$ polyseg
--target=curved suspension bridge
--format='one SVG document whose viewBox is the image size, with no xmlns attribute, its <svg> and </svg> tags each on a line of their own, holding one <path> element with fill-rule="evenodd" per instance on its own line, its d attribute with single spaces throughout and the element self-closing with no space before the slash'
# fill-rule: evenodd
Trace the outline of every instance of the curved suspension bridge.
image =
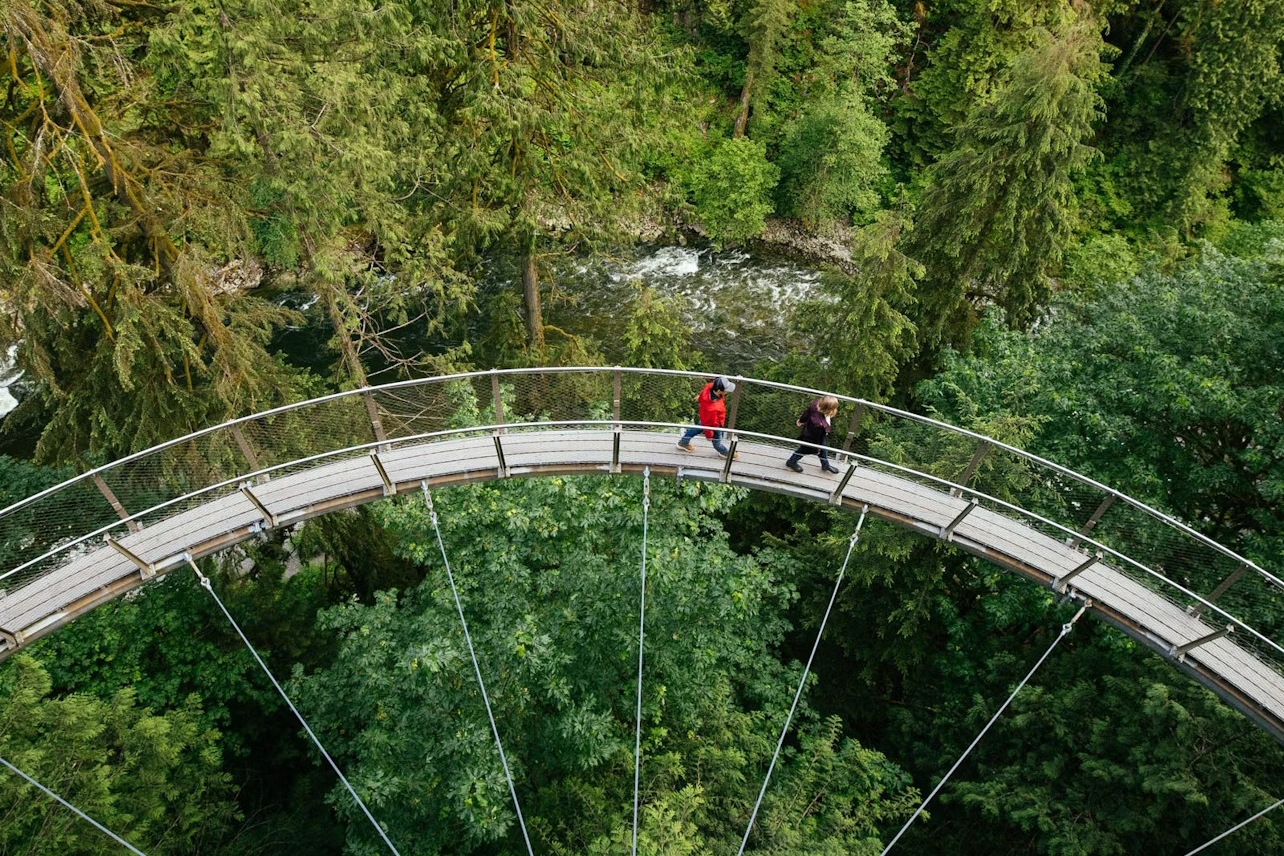
<svg viewBox="0 0 1284 856">
<path fill-rule="evenodd" d="M 0 510 L 0 659 L 148 580 L 273 529 L 387 497 L 451 485 L 515 477 L 579 474 L 666 476 L 739 485 L 852 509 L 947 542 L 1049 588 L 1154 650 L 1284 743 L 1284 634 L 1278 607 L 1284 583 L 1255 564 L 1136 500 L 1047 460 L 966 430 L 875 403 L 843 397 L 831 445 L 839 473 L 787 470 L 783 463 L 795 446 L 793 418 L 820 391 L 740 377 L 728 400 L 725 459 L 700 442 L 693 453 L 676 448 L 678 432 L 692 423 L 693 397 L 707 376 L 664 370 L 594 367 L 488 371 L 396 383 L 333 395 L 224 423 L 105 465 Z"/>
</svg>

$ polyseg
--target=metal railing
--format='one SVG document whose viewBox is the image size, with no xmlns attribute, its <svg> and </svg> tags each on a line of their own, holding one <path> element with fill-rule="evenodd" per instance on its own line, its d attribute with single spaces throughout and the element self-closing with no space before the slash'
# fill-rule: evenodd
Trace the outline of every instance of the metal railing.
<svg viewBox="0 0 1284 856">
<path fill-rule="evenodd" d="M 171 441 L 82 474 L 0 510 L 0 590 L 12 591 L 37 579 L 86 550 L 99 548 L 102 533 L 134 530 L 233 491 L 244 480 L 299 470 L 346 451 L 463 429 L 486 430 L 532 423 L 688 423 L 695 418 L 694 396 L 710 376 L 669 370 L 598 367 L 497 370 L 429 378 L 334 394 L 234 420 Z M 1112 565 L 1177 604 L 1247 631 L 1238 640 L 1284 674 L 1284 582 L 1260 567 L 1169 516 L 1115 490 L 1054 463 L 983 435 L 873 402 L 838 396 L 842 405 L 830 444 L 865 466 L 932 484 L 935 488 L 977 497 L 988 507 L 1087 552 L 1103 551 Z M 728 399 L 728 429 L 790 443 L 797 414 L 822 390 L 736 377 L 737 387 Z"/>
</svg>

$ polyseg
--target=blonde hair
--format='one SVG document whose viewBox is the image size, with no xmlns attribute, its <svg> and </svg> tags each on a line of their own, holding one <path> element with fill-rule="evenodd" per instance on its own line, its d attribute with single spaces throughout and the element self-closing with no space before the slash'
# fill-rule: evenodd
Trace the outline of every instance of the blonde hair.
<svg viewBox="0 0 1284 856">
<path fill-rule="evenodd" d="M 825 396 L 820 398 L 817 406 L 819 410 L 827 416 L 832 418 L 837 413 L 839 405 L 835 396 Z"/>
</svg>

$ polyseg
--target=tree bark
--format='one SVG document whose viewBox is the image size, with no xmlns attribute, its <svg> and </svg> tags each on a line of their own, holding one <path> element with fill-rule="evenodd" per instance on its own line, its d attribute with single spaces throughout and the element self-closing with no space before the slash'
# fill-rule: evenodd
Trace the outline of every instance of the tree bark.
<svg viewBox="0 0 1284 856">
<path fill-rule="evenodd" d="M 533 351 L 542 351 L 544 347 L 544 326 L 540 299 L 538 275 L 533 245 L 523 252 L 521 259 L 522 282 L 525 302 L 528 343 Z"/>
<path fill-rule="evenodd" d="M 754 78 L 754 72 L 751 66 L 746 69 L 746 76 L 740 99 L 740 112 L 734 125 L 733 138 L 742 138 L 745 134 L 750 108 L 751 94 Z"/>
</svg>

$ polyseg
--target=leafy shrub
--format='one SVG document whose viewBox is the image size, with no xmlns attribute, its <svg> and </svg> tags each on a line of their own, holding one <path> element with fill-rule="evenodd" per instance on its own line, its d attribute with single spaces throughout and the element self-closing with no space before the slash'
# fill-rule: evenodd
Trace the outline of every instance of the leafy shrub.
<svg viewBox="0 0 1284 856">
<path fill-rule="evenodd" d="M 727 140 L 713 150 L 709 158 L 696 165 L 689 179 L 691 195 L 699 218 L 710 237 L 716 241 L 740 241 L 754 236 L 763 229 L 766 216 L 772 211 L 771 194 L 780 177 L 779 169 L 767 161 L 764 144 L 745 138 Z"/>
</svg>

